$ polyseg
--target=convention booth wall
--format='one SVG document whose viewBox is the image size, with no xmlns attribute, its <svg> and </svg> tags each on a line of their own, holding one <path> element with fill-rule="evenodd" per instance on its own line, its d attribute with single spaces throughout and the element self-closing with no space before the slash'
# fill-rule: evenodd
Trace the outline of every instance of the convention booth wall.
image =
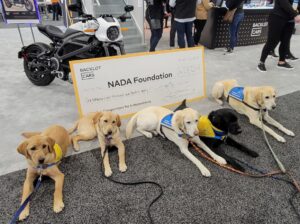
<svg viewBox="0 0 300 224">
<path fill-rule="evenodd" d="M 241 25 L 239 33 L 239 38 L 237 46 L 244 46 L 265 43 L 267 38 L 268 26 L 268 16 L 272 9 L 268 8 L 255 8 L 251 9 L 244 9 L 245 17 Z M 211 49 L 218 48 L 227 47 L 229 43 L 229 23 L 223 22 L 223 18 L 227 10 L 226 8 L 215 8 L 210 11 L 208 15 L 208 19 L 205 27 L 202 33 L 201 42 L 204 46 Z"/>
</svg>

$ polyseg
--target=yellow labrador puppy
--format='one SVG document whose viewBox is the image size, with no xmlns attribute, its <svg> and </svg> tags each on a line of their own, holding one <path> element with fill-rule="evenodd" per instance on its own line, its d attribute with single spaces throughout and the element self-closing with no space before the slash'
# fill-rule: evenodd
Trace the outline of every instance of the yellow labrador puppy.
<svg viewBox="0 0 300 224">
<path fill-rule="evenodd" d="M 129 122 L 126 128 L 126 137 L 129 138 L 136 126 L 137 131 L 149 138 L 152 138 L 153 134 L 155 135 L 159 134 L 164 137 L 175 143 L 179 148 L 182 153 L 192 162 L 198 167 L 203 176 L 207 177 L 211 176 L 210 172 L 193 154 L 189 152 L 188 147 L 189 143 L 186 137 L 187 137 L 208 153 L 211 157 L 221 164 L 226 164 L 226 160 L 217 155 L 211 150 L 202 142 L 198 136 L 199 132 L 197 127 L 199 115 L 198 112 L 190 108 L 188 108 L 174 112 L 170 110 L 163 107 L 149 107 L 140 111 L 133 116 Z"/>
<path fill-rule="evenodd" d="M 217 102 L 222 105 L 223 103 L 222 98 L 225 97 L 232 108 L 238 112 L 245 115 L 249 118 L 250 123 L 260 128 L 263 128 L 260 119 L 259 120 L 260 114 L 260 107 L 263 111 L 263 119 L 268 123 L 276 127 L 280 130 L 286 134 L 290 136 L 296 136 L 293 132 L 289 130 L 269 116 L 268 111 L 276 108 L 276 95 L 275 90 L 272 86 L 250 87 L 240 87 L 236 80 L 226 80 L 215 83 L 212 90 L 212 95 Z M 270 128 L 264 125 L 264 130 L 280 142 L 287 142 L 283 137 L 279 135 Z"/>
<path fill-rule="evenodd" d="M 72 134 L 76 129 L 77 131 L 76 135 L 72 136 L 71 141 L 72 139 L 73 148 L 74 146 L 75 151 L 79 151 L 80 147 L 79 149 L 78 141 L 85 140 L 83 141 L 91 140 L 97 137 L 97 133 L 95 125 L 97 121 L 97 118 L 100 114 L 100 112 L 91 112 L 76 121 L 75 125 L 69 130 L 69 134 Z"/>
<path fill-rule="evenodd" d="M 63 194 L 64 174 L 59 170 L 58 165 L 61 159 L 66 155 L 67 149 L 70 144 L 70 140 L 68 132 L 65 128 L 57 125 L 53 125 L 42 132 L 26 132 L 22 135 L 27 138 L 18 146 L 17 151 L 21 154 L 25 156 L 28 163 L 28 167 L 26 177 L 23 188 L 22 203 L 32 192 L 34 188 L 33 184 L 35 179 L 41 174 L 48 176 L 55 181 L 55 185 L 54 200 L 53 208 L 54 212 L 58 213 L 62 211 L 64 207 L 63 198 Z M 29 202 L 28 204 L 19 216 L 19 220 L 25 220 L 29 215 L 30 208 L 29 207 Z"/>
<path fill-rule="evenodd" d="M 121 124 L 120 116 L 111 112 L 105 111 L 107 112 L 102 112 L 98 113 L 95 119 L 96 119 L 96 128 L 102 157 L 104 156 L 104 152 L 105 152 L 105 156 L 103 161 L 104 169 L 104 173 L 106 177 L 108 177 L 112 175 L 112 171 L 110 166 L 108 152 L 105 147 L 115 146 L 118 148 L 119 164 L 119 169 L 121 172 L 125 172 L 127 170 L 127 166 L 125 160 L 125 147 L 121 139 L 120 134 L 119 128 Z"/>
</svg>

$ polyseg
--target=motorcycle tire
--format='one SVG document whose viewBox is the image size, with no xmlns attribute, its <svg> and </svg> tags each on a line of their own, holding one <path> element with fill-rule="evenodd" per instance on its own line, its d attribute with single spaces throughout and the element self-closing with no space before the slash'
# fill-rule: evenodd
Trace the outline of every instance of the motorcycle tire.
<svg viewBox="0 0 300 224">
<path fill-rule="evenodd" d="M 12 3 L 8 0 L 4 0 L 4 2 L 6 6 L 6 7 L 11 8 L 12 7 Z"/>
<path fill-rule="evenodd" d="M 31 1 L 29 0 L 25 0 L 24 4 L 25 2 L 25 7 L 27 10 L 27 11 L 31 12 L 33 9 L 33 5 Z"/>
<path fill-rule="evenodd" d="M 49 46 L 43 43 L 36 43 L 27 47 L 25 51 L 26 59 L 24 56 L 24 63 L 23 61 L 24 69 L 25 73 L 27 77 L 34 85 L 39 86 L 46 86 L 50 84 L 55 78 L 55 76 L 51 74 L 51 73 L 50 69 L 45 66 L 44 66 L 43 70 L 38 71 L 34 70 L 34 72 L 29 66 L 29 62 L 30 62 L 35 59 L 37 55 L 45 51 L 51 50 Z M 41 65 L 40 70 L 42 67 Z"/>
</svg>

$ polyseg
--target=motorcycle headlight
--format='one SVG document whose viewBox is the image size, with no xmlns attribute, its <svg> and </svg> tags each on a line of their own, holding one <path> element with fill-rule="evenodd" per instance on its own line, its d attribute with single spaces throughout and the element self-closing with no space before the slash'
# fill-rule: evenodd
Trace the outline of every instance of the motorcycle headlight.
<svg viewBox="0 0 300 224">
<path fill-rule="evenodd" d="M 113 26 L 109 27 L 107 31 L 107 35 L 108 39 L 112 41 L 116 40 L 119 36 L 119 28 L 116 26 Z"/>
</svg>

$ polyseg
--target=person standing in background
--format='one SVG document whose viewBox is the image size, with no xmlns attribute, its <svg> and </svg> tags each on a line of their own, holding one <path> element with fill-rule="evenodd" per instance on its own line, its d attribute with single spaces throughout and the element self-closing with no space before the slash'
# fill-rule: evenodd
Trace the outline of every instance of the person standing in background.
<svg viewBox="0 0 300 224">
<path fill-rule="evenodd" d="M 197 45 L 198 45 L 201 38 L 201 34 L 206 23 L 208 16 L 208 10 L 210 10 L 215 5 L 209 0 L 202 0 L 202 2 L 196 6 L 196 19 L 194 22 L 195 29 L 194 36 L 194 44 Z"/>
<path fill-rule="evenodd" d="M 178 40 L 178 44 L 180 48 L 185 48 L 185 35 L 186 37 L 188 47 L 194 47 L 194 43 L 192 31 L 193 29 L 193 23 L 196 18 L 195 15 L 196 8 L 196 4 L 200 4 L 202 0 L 170 0 L 169 5 L 175 9 L 174 17 L 177 34 Z"/>
<path fill-rule="evenodd" d="M 59 0 L 51 0 L 53 13 L 53 21 L 56 20 L 58 21 L 59 20 L 59 16 L 58 12 L 59 14 L 59 9 L 60 5 L 59 4 Z"/>
<path fill-rule="evenodd" d="M 171 20 L 170 37 L 170 43 L 169 41 L 170 47 L 171 49 L 175 47 L 175 42 L 176 30 L 174 18 L 174 8 L 170 7 L 169 2 L 169 0 L 168 0 L 166 5 L 166 9 L 167 13 L 171 16 Z"/>
<path fill-rule="evenodd" d="M 155 50 L 155 49 L 162 36 L 163 30 L 164 9 L 164 5 L 162 4 L 166 1 L 162 0 L 146 0 L 147 5 L 146 14 L 146 19 L 150 27 L 151 32 L 150 43 L 150 52 L 156 51 Z"/>
<path fill-rule="evenodd" d="M 277 67 L 288 70 L 292 70 L 294 68 L 290 64 L 286 62 L 286 56 L 289 52 L 289 45 L 292 35 L 295 24 L 295 22 L 300 23 L 300 16 L 297 11 L 293 9 L 293 0 L 276 0 L 275 3 L 274 8 L 270 14 L 268 24 L 269 22 L 268 33 L 268 38 L 266 43 L 262 51 L 260 61 L 257 67 L 258 71 L 262 72 L 266 72 L 265 61 L 268 56 L 269 52 L 275 49 L 280 41 L 279 52 L 279 59 Z"/>
<path fill-rule="evenodd" d="M 226 1 L 226 5 L 230 11 L 236 9 L 232 22 L 230 24 L 229 28 L 230 36 L 230 40 L 229 47 L 227 47 L 226 52 L 228 54 L 229 54 L 233 53 L 234 47 L 238 46 L 237 45 L 238 39 L 238 34 L 241 22 L 243 21 L 244 17 L 244 9 L 243 11 L 244 0 L 228 0 Z"/>
</svg>

